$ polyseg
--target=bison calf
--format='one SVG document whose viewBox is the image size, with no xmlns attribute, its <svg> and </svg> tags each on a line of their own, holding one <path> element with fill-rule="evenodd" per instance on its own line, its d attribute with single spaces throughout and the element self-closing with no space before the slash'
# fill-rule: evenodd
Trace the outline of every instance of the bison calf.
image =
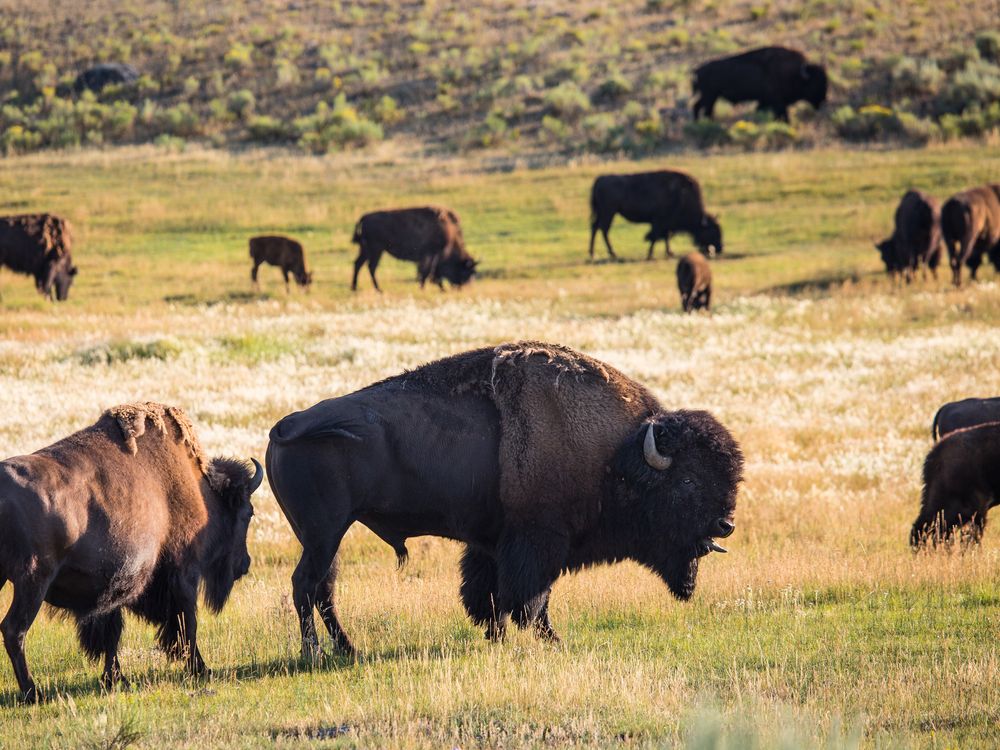
<svg viewBox="0 0 1000 750">
<path fill-rule="evenodd" d="M 363 215 L 356 225 L 351 241 L 359 246 L 359 254 L 355 261 L 351 289 L 356 292 L 359 272 L 366 263 L 375 289 L 380 291 L 375 275 L 382 253 L 386 252 L 399 259 L 417 263 L 419 283 L 422 289 L 428 277 L 443 290 L 443 280 L 448 280 L 453 286 L 462 286 L 473 278 L 477 263 L 467 252 L 459 220 L 455 212 L 443 207 L 420 207 L 374 212 Z"/>
<path fill-rule="evenodd" d="M 909 284 L 918 266 L 930 270 L 935 278 L 941 255 L 940 206 L 934 198 L 918 190 L 910 190 L 904 194 L 895 212 L 893 234 L 887 239 L 876 245 L 891 278 L 901 273 Z"/>
<path fill-rule="evenodd" d="M 85 653 L 92 658 L 104 657 L 103 682 L 109 684 L 122 678 L 117 652 L 123 628 L 123 607 L 159 627 L 158 641 L 171 657 L 185 658 L 192 674 L 207 671 L 197 644 L 197 595 L 202 584 L 207 605 L 215 613 L 222 609 L 236 580 L 248 572 L 250 561 L 246 545 L 247 528 L 253 513 L 250 498 L 264 476 L 259 463 L 252 475 L 241 461 L 205 457 L 188 417 L 178 409 L 149 402 L 112 407 L 93 425 L 35 453 L 0 461 L 0 589 L 9 580 L 13 585 L 13 600 L 0 628 L 23 698 L 31 700 L 39 697 L 25 658 L 24 639 L 43 602 L 68 611 L 76 620 L 79 639 Z"/>
<path fill-rule="evenodd" d="M 253 261 L 253 266 L 251 272 L 252 283 L 257 286 L 258 269 L 261 264 L 266 263 L 279 267 L 283 275 L 287 293 L 289 289 L 289 273 L 291 273 L 299 285 L 307 289 L 312 282 L 312 273 L 306 270 L 304 250 L 299 242 L 283 236 L 260 236 L 249 239 L 249 254 Z"/>
<path fill-rule="evenodd" d="M 917 547 L 929 542 L 933 545 L 952 540 L 957 531 L 965 544 L 980 543 L 986 522 L 988 510 L 1000 503 L 1000 422 L 992 422 L 976 426 L 957 430 L 944 437 L 931 449 L 924 463 L 923 474 L 924 483 L 920 513 L 911 530 L 910 544 Z"/>
<path fill-rule="evenodd" d="M 69 289 L 77 273 L 71 257 L 72 238 L 68 222 L 57 216 L 43 213 L 0 217 L 0 267 L 5 266 L 15 272 L 33 276 L 37 290 L 47 298 L 63 301 L 68 298 Z"/>
<path fill-rule="evenodd" d="M 956 430 L 992 422 L 1000 422 L 1000 397 L 993 398 L 970 398 L 945 404 L 935 414 L 932 425 L 932 437 L 936 440 Z"/>
<path fill-rule="evenodd" d="M 710 310 L 712 274 L 708 261 L 701 253 L 695 252 L 684 256 L 679 260 L 676 271 L 677 280 L 683 312 L 687 312 L 700 309 Z"/>
<path fill-rule="evenodd" d="M 947 249 L 955 287 L 961 285 L 962 264 L 969 266 L 971 278 L 974 280 L 985 253 L 1000 271 L 1000 185 L 987 185 L 970 189 L 952 196 L 943 206 L 941 212 L 941 229 Z"/>
</svg>

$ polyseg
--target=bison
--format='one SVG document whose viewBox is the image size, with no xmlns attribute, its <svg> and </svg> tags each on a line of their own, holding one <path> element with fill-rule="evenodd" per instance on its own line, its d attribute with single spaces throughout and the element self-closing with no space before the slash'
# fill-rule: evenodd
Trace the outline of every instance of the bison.
<svg viewBox="0 0 1000 750">
<path fill-rule="evenodd" d="M 470 351 L 431 363 L 285 417 L 271 429 L 266 462 L 271 487 L 304 551 L 292 577 L 294 605 L 300 622 L 303 655 L 315 654 L 319 646 L 313 616 L 317 609 L 337 649 L 350 652 L 353 648 L 337 617 L 334 604 L 335 558 L 343 535 L 355 521 L 367 526 L 405 561 L 407 538 L 433 534 L 463 543 L 461 598 L 468 615 L 494 640 L 502 638 L 509 617 L 521 628 L 532 624 L 541 637 L 557 639 L 546 612 L 550 587 L 562 572 L 631 558 L 658 574 L 677 598 L 687 600 L 694 591 L 700 559 L 712 551 L 725 552 L 714 538 L 730 536 L 743 461 L 739 446 L 723 425 L 705 411 L 666 411 L 649 390 L 610 366 L 564 346 L 521 341 Z"/>
<path fill-rule="evenodd" d="M 89 68 L 78 75 L 74 83 L 74 89 L 78 94 L 88 90 L 99 93 L 108 85 L 124 85 L 133 83 L 139 79 L 139 73 L 135 68 L 127 64 L 111 62 L 112 63 L 100 63 Z"/>
<path fill-rule="evenodd" d="M 633 223 L 649 223 L 652 227 L 645 237 L 650 243 L 646 260 L 652 260 L 655 243 L 660 239 L 664 240 L 666 256 L 672 256 L 669 245 L 670 234 L 678 232 L 688 233 L 702 252 L 710 256 L 723 251 L 721 229 L 716 218 L 705 211 L 699 182 L 684 172 L 664 170 L 652 172 L 623 175 L 602 175 L 594 181 L 591 194 L 591 234 L 588 257 L 593 260 L 596 232 L 600 229 L 610 258 L 617 258 L 609 240 L 608 233 L 616 213 Z"/>
<path fill-rule="evenodd" d="M 249 239 L 249 253 L 253 263 L 251 278 L 253 285 L 257 287 L 258 268 L 263 262 L 281 268 L 286 288 L 286 294 L 289 290 L 289 273 L 291 273 L 299 285 L 307 289 L 312 282 L 312 273 L 306 270 L 304 250 L 299 242 L 283 236 L 259 236 Z"/>
<path fill-rule="evenodd" d="M 117 654 L 123 627 L 123 607 L 159 626 L 158 641 L 170 656 L 185 659 L 192 674 L 207 672 L 197 644 L 197 594 L 203 584 L 205 602 L 214 613 L 222 610 L 235 582 L 249 570 L 250 562 L 245 540 L 253 511 L 249 497 L 260 484 L 264 473 L 255 459 L 253 475 L 241 461 L 205 457 L 190 421 L 180 409 L 153 403 L 138 403 L 109 408 L 95 424 L 35 453 L 0 461 L 0 584 L 13 583 L 13 600 L 0 628 L 24 700 L 37 700 L 38 694 L 25 658 L 24 639 L 43 602 L 67 611 L 75 618 L 81 647 L 92 658 L 104 657 L 103 683 L 110 684 L 123 678 Z"/>
<path fill-rule="evenodd" d="M 945 404 L 936 412 L 932 424 L 932 437 L 935 441 L 956 430 L 979 425 L 984 423 L 1000 421 L 1000 397 L 992 398 L 970 398 Z"/>
<path fill-rule="evenodd" d="M 955 286 L 961 286 L 962 264 L 968 265 L 973 281 L 985 253 L 999 270 L 1000 268 L 1000 185 L 986 185 L 967 190 L 951 197 L 943 206 L 941 212 L 941 224 L 943 237 L 947 248 Z"/>
<path fill-rule="evenodd" d="M 708 261 L 701 253 L 693 252 L 682 257 L 678 262 L 676 273 L 683 312 L 689 312 L 700 309 L 710 310 L 712 274 Z"/>
<path fill-rule="evenodd" d="M 876 245 L 888 272 L 893 277 L 900 273 L 909 284 L 917 268 L 929 269 L 934 277 L 941 258 L 940 207 L 936 199 L 920 191 L 910 189 L 903 196 L 895 212 L 893 234 L 887 239 Z"/>
<path fill-rule="evenodd" d="M 699 119 L 703 112 L 712 119 L 716 102 L 720 97 L 734 103 L 754 101 L 759 111 L 769 111 L 780 120 L 788 122 L 788 107 L 799 101 L 808 101 L 816 110 L 826 101 L 828 84 L 826 70 L 821 65 L 809 63 L 801 51 L 775 46 L 761 48 L 704 63 L 695 70 L 692 89 L 698 96 L 693 105 L 694 118 Z"/>
<path fill-rule="evenodd" d="M 920 513 L 913 525 L 910 538 L 911 546 L 920 547 L 927 543 L 934 545 L 951 542 L 957 532 L 964 545 L 980 543 L 984 531 L 988 510 L 1000 503 L 1000 422 L 991 422 L 957 430 L 943 437 L 929 452 L 923 467 L 923 487 Z"/>
<path fill-rule="evenodd" d="M 67 299 L 70 287 L 78 271 L 71 258 L 72 236 L 68 222 L 55 215 L 43 213 L 0 217 L 0 267 L 5 266 L 15 272 L 33 276 L 37 290 L 46 297 L 62 301 Z"/>
<path fill-rule="evenodd" d="M 358 275 L 362 266 L 367 263 L 374 288 L 380 291 L 375 275 L 382 253 L 387 252 L 394 257 L 418 263 L 418 281 L 422 289 L 428 277 L 443 290 L 443 279 L 455 286 L 462 286 L 473 278 L 477 263 L 467 252 L 458 216 L 454 211 L 441 207 L 418 207 L 374 212 L 363 215 L 356 225 L 351 241 L 359 246 L 359 254 L 355 261 L 351 289 L 356 292 Z"/>
</svg>

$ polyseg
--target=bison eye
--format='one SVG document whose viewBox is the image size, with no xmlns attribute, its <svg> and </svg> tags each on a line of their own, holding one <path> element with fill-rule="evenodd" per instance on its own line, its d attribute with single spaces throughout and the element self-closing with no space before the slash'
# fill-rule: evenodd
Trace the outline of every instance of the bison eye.
<svg viewBox="0 0 1000 750">
<path fill-rule="evenodd" d="M 690 477 L 686 477 L 683 479 L 683 483 L 691 485 L 690 484 L 692 483 L 692 479 Z"/>
</svg>

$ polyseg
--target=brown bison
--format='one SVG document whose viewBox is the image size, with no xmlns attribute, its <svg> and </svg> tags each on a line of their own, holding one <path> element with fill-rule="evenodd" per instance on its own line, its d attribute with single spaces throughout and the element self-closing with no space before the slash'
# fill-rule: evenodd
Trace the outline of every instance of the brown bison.
<svg viewBox="0 0 1000 750">
<path fill-rule="evenodd" d="M 944 437 L 931 449 L 924 463 L 923 474 L 924 483 L 920 513 L 911 530 L 910 544 L 917 547 L 929 542 L 934 545 L 951 541 L 957 531 L 963 544 L 974 544 L 981 541 L 989 509 L 1000 504 L 1000 422 L 992 422 L 954 431 Z"/>
<path fill-rule="evenodd" d="M 0 267 L 5 266 L 15 272 L 33 276 L 37 290 L 48 298 L 62 301 L 67 300 L 69 289 L 78 271 L 71 259 L 72 238 L 68 222 L 57 216 L 43 213 L 0 217 Z"/>
<path fill-rule="evenodd" d="M 685 313 L 700 309 L 710 310 L 711 288 L 712 275 L 708 260 L 700 253 L 694 252 L 681 257 L 676 268 L 677 281 L 683 310 Z"/>
<path fill-rule="evenodd" d="M 123 626 L 123 607 L 159 626 L 158 643 L 174 658 L 184 657 L 193 674 L 207 671 L 197 644 L 197 594 L 202 584 L 207 605 L 214 613 L 222 609 L 236 580 L 248 572 L 250 561 L 245 540 L 253 512 L 250 497 L 264 476 L 259 463 L 252 475 L 241 461 L 205 457 L 190 422 L 181 410 L 149 402 L 112 407 L 93 425 L 35 453 L 0 461 L 0 584 L 13 583 L 13 600 L 0 628 L 23 698 L 38 697 L 25 657 L 24 639 L 43 602 L 68 611 L 76 620 L 80 643 L 88 657 L 104 657 L 103 683 L 109 684 L 122 678 L 117 653 Z"/>
<path fill-rule="evenodd" d="M 610 258 L 617 257 L 608 238 L 608 232 L 616 213 L 633 223 L 648 223 L 652 227 L 645 237 L 650 243 L 646 260 L 652 259 L 655 243 L 662 238 L 665 244 L 665 252 L 668 257 L 672 255 L 669 245 L 670 234 L 679 232 L 688 233 L 703 253 L 712 256 L 723 251 L 721 229 L 715 217 L 705 212 L 700 185 L 694 178 L 683 172 L 663 170 L 653 172 L 624 175 L 606 175 L 598 177 L 593 184 L 591 196 L 591 235 L 588 256 L 593 259 L 596 233 L 600 229 Z"/>
<path fill-rule="evenodd" d="M 348 652 L 352 647 L 337 618 L 334 605 L 335 557 L 344 533 L 355 521 L 363 523 L 405 559 L 407 537 L 433 534 L 463 543 L 461 597 L 467 613 L 493 640 L 502 637 L 508 616 L 521 628 L 532 624 L 541 636 L 556 639 L 546 612 L 550 587 L 562 572 L 629 558 L 658 573 L 676 597 L 687 600 L 694 591 L 699 560 L 711 551 L 725 551 L 713 538 L 730 536 L 743 461 L 737 442 L 715 418 L 704 411 L 666 411 L 650 391 L 613 368 L 564 346 L 524 341 L 476 350 L 440 360 L 282 418 L 271 430 L 266 462 L 272 489 L 304 550 L 292 579 L 304 655 L 318 649 L 313 610 L 317 609 L 337 648 Z"/>
<path fill-rule="evenodd" d="M 289 273 L 291 273 L 299 285 L 307 289 L 312 282 L 312 273 L 306 270 L 304 249 L 299 242 L 283 236 L 259 236 L 249 239 L 249 254 L 253 261 L 253 266 L 251 272 L 252 283 L 257 286 L 258 269 L 261 264 L 266 263 L 281 268 L 287 292 L 289 291 Z"/>
<path fill-rule="evenodd" d="M 969 266 L 971 278 L 975 281 L 977 271 L 982 262 L 985 253 L 1000 270 L 1000 185 L 987 185 L 970 189 L 952 196 L 943 206 L 941 212 L 941 223 L 943 236 L 947 248 L 955 286 L 961 286 L 962 264 Z"/>
<path fill-rule="evenodd" d="M 920 191 L 910 189 L 903 196 L 895 212 L 893 234 L 887 239 L 876 245 L 888 272 L 893 277 L 900 273 L 909 284 L 916 270 L 921 267 L 929 269 L 934 277 L 941 258 L 940 207 L 936 199 Z"/>
<path fill-rule="evenodd" d="M 362 266 L 367 263 L 374 287 L 380 291 L 375 275 L 382 253 L 386 252 L 397 258 L 417 263 L 419 283 L 422 289 L 428 277 L 443 290 L 443 279 L 455 286 L 462 286 L 473 278 L 477 262 L 467 252 L 458 216 L 450 209 L 439 207 L 420 207 L 373 212 L 363 215 L 356 225 L 351 241 L 359 245 L 359 254 L 355 261 L 351 289 L 356 291 L 358 275 Z"/>
<path fill-rule="evenodd" d="M 932 425 L 932 438 L 936 440 L 956 430 L 991 422 L 1000 422 L 1000 397 L 992 398 L 970 398 L 945 404 L 935 414 Z"/>
<path fill-rule="evenodd" d="M 734 103 L 756 101 L 758 111 L 770 111 L 779 120 L 788 121 L 788 107 L 799 101 L 808 101 L 816 110 L 826 101 L 828 81 L 824 66 L 809 63 L 801 52 L 778 46 L 756 49 L 732 56 L 709 61 L 696 69 L 692 86 L 697 97 L 693 106 L 693 115 L 697 120 L 703 113 L 712 119 L 716 102 L 720 97 Z"/>
</svg>

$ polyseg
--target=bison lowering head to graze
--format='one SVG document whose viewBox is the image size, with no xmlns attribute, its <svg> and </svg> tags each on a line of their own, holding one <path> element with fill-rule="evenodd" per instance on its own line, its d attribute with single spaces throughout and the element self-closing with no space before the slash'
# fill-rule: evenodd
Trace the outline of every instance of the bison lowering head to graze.
<svg viewBox="0 0 1000 750">
<path fill-rule="evenodd" d="M 708 261 L 701 253 L 694 252 L 683 256 L 678 262 L 676 273 L 683 312 L 689 312 L 700 309 L 710 310 L 712 274 Z"/>
<path fill-rule="evenodd" d="M 407 537 L 438 535 L 463 542 L 461 598 L 468 614 L 493 640 L 502 637 L 508 616 L 520 627 L 533 624 L 540 636 L 556 638 L 546 613 L 550 587 L 562 572 L 631 558 L 657 573 L 679 599 L 693 594 L 700 559 L 712 551 L 725 551 L 714 539 L 730 535 L 743 462 L 739 447 L 725 427 L 704 411 L 666 411 L 648 390 L 610 366 L 563 346 L 525 341 L 476 350 L 443 359 L 285 417 L 271 429 L 266 461 L 271 487 L 304 551 L 293 576 L 293 601 L 300 620 L 303 654 L 314 654 L 319 647 L 313 615 L 316 608 L 338 649 L 352 650 L 334 607 L 335 557 L 342 538 L 354 521 L 363 523 L 405 559 Z"/>
<path fill-rule="evenodd" d="M 444 279 L 456 286 L 462 286 L 473 278 L 477 263 L 467 252 L 458 216 L 450 209 L 439 207 L 420 207 L 374 212 L 363 215 L 356 226 L 351 241 L 359 245 L 359 254 L 355 262 L 351 290 L 356 290 L 359 271 L 366 262 L 375 290 L 380 291 L 375 275 L 382 253 L 386 252 L 397 258 L 417 263 L 419 284 L 422 288 L 428 278 L 442 289 Z"/>
<path fill-rule="evenodd" d="M 75 80 L 74 89 L 78 94 L 88 89 L 99 94 L 106 86 L 115 85 L 124 85 L 136 82 L 139 77 L 138 71 L 130 65 L 122 63 L 112 62 L 97 64 L 80 73 Z"/>
<path fill-rule="evenodd" d="M 711 257 L 723 251 L 721 229 L 716 218 L 705 211 L 700 185 L 694 178 L 683 172 L 664 170 L 652 172 L 624 175 L 606 175 L 598 177 L 593 184 L 591 198 L 591 235 L 588 256 L 593 259 L 596 234 L 600 229 L 610 258 L 617 257 L 609 241 L 608 232 L 617 213 L 632 223 L 649 223 L 651 227 L 645 238 L 650 241 L 646 260 L 652 260 L 655 243 L 660 239 L 664 240 L 666 256 L 672 256 L 669 245 L 671 233 L 688 233 L 703 253 Z"/>
<path fill-rule="evenodd" d="M 974 544 L 981 541 L 989 509 L 1000 504 L 1000 423 L 993 422 L 957 430 L 945 436 L 931 449 L 924 463 L 923 474 L 924 483 L 920 513 L 911 530 L 911 544 L 916 548 L 929 542 L 933 545 L 950 542 L 957 531 L 963 544 Z"/>
<path fill-rule="evenodd" d="M 289 272 L 299 285 L 307 289 L 312 282 L 312 273 L 306 270 L 304 249 L 299 242 L 283 236 L 260 236 L 249 239 L 249 254 L 253 261 L 251 276 L 254 287 L 258 286 L 257 276 L 259 267 L 263 262 L 281 268 L 286 288 L 286 294 L 289 290 Z"/>
<path fill-rule="evenodd" d="M 987 185 L 970 189 L 952 196 L 943 206 L 941 212 L 941 229 L 947 249 L 955 287 L 961 285 L 962 264 L 969 266 L 971 278 L 974 280 L 985 253 L 1000 271 L 1000 185 Z"/>
<path fill-rule="evenodd" d="M 992 422 L 1000 422 L 1000 397 L 992 398 L 970 398 L 959 401 L 946 403 L 935 414 L 932 425 L 932 437 L 936 440 L 956 430 Z"/>
<path fill-rule="evenodd" d="M 887 239 L 876 245 L 891 278 L 901 273 L 909 284 L 917 268 L 929 269 L 935 278 L 941 255 L 940 206 L 936 199 L 920 191 L 910 189 L 903 196 L 895 212 L 893 234 Z"/>
<path fill-rule="evenodd" d="M 249 570 L 246 534 L 253 513 L 250 498 L 264 476 L 257 461 L 252 474 L 241 461 L 205 457 L 189 420 L 181 410 L 153 403 L 139 403 L 110 408 L 95 424 L 37 452 L 0 462 L 0 588 L 9 580 L 13 585 L 13 600 L 0 628 L 23 698 L 38 699 L 25 657 L 24 639 L 43 602 L 68 611 L 75 618 L 82 649 L 92 658 L 104 657 L 103 680 L 107 685 L 122 678 L 117 653 L 123 626 L 122 607 L 159 626 L 159 643 L 171 657 L 185 658 L 193 674 L 207 671 L 197 645 L 197 594 L 202 583 L 207 606 L 216 613 L 222 609 L 235 582 Z"/>
<path fill-rule="evenodd" d="M 30 214 L 0 217 L 0 267 L 6 266 L 15 272 L 33 276 L 37 290 L 48 298 L 62 301 L 67 300 L 69 289 L 77 272 L 71 256 L 72 238 L 69 225 L 64 219 L 50 214 Z"/>
<path fill-rule="evenodd" d="M 756 101 L 758 111 L 771 111 L 778 120 L 788 121 L 788 107 L 799 101 L 807 101 L 817 110 L 826 100 L 828 83 L 825 69 L 820 65 L 809 63 L 800 51 L 775 46 L 756 49 L 736 55 L 710 61 L 696 68 L 692 85 L 696 98 L 692 112 L 697 120 L 703 113 L 712 118 L 716 101 L 721 98 L 733 103 Z"/>
</svg>

